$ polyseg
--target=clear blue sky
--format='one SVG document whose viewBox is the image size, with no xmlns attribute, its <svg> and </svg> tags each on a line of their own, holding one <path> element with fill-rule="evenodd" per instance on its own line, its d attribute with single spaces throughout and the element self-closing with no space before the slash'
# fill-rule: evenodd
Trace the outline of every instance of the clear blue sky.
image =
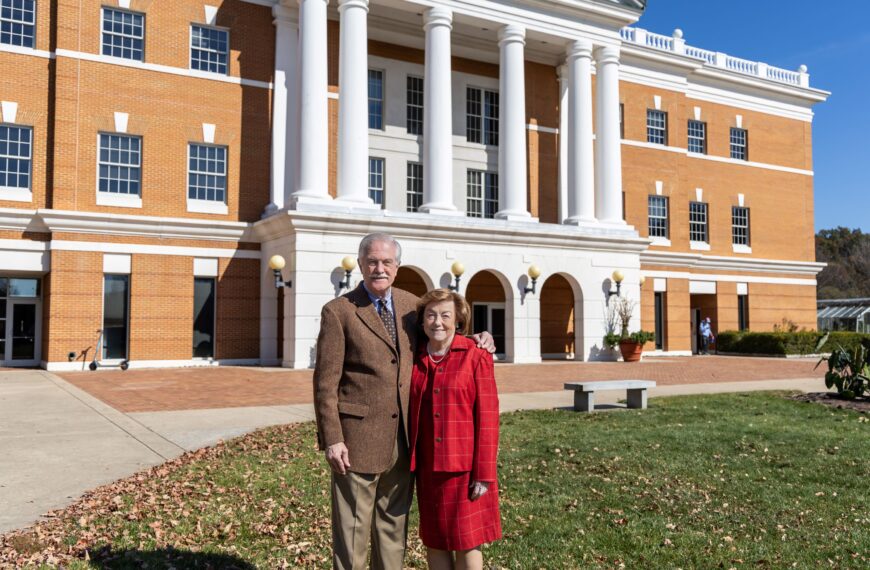
<svg viewBox="0 0 870 570">
<path fill-rule="evenodd" d="M 803 64 L 808 66 L 810 86 L 832 92 L 828 100 L 814 106 L 813 153 L 815 179 L 815 225 L 817 230 L 842 226 L 870 232 L 870 148 L 867 135 L 870 131 L 870 29 L 865 25 L 870 19 L 870 2 L 859 0 L 827 3 L 814 0 L 794 0 L 786 2 L 767 0 L 649 0 L 647 10 L 636 25 L 653 32 L 670 35 L 675 27 L 682 29 L 688 44 L 792 70 Z"/>
</svg>

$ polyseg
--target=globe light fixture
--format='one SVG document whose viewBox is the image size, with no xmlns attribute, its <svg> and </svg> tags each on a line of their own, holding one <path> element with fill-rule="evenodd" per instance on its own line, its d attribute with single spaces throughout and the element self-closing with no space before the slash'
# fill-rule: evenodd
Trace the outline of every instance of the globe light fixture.
<svg viewBox="0 0 870 570">
<path fill-rule="evenodd" d="M 275 280 L 275 288 L 280 289 L 283 287 L 292 287 L 292 281 L 284 281 L 282 275 L 282 270 L 285 266 L 286 262 L 283 256 L 277 254 L 270 257 L 268 264 L 269 267 L 273 272 Z"/>
<path fill-rule="evenodd" d="M 535 294 L 536 290 L 536 282 L 538 278 L 541 274 L 541 271 L 539 267 L 533 264 L 529 268 L 527 272 L 528 275 L 531 279 L 532 287 L 525 287 L 524 292 L 528 294 L 529 293 Z"/>
<path fill-rule="evenodd" d="M 345 279 L 339 282 L 339 289 L 350 288 L 352 271 L 357 267 L 357 263 L 355 259 L 351 256 L 345 256 L 341 261 L 341 266 L 345 272 Z"/>
<path fill-rule="evenodd" d="M 615 295 L 619 296 L 620 294 L 621 284 L 624 279 L 624 274 L 619 270 L 614 270 L 611 276 L 612 281 L 616 283 L 616 290 L 608 291 L 608 297 Z"/>
<path fill-rule="evenodd" d="M 451 272 L 454 276 L 455 280 L 454 284 L 447 286 L 452 291 L 458 291 L 460 286 L 460 277 L 464 274 L 465 270 L 464 266 L 461 262 L 457 261 L 451 265 Z"/>
</svg>

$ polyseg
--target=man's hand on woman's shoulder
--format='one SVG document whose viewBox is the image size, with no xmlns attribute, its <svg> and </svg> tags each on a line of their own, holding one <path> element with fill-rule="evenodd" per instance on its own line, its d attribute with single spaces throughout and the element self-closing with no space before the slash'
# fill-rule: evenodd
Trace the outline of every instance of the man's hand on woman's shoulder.
<svg viewBox="0 0 870 570">
<path fill-rule="evenodd" d="M 478 347 L 488 351 L 489 353 L 493 353 L 497 350 L 492 336 L 489 331 L 485 331 L 472 335 L 471 337 L 475 342 Z"/>
</svg>

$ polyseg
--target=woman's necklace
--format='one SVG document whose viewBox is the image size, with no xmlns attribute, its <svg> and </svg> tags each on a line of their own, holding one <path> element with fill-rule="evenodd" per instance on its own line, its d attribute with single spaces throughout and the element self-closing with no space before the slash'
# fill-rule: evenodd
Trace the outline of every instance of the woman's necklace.
<svg viewBox="0 0 870 570">
<path fill-rule="evenodd" d="M 442 362 L 446 358 L 449 353 L 449 346 L 446 350 L 442 356 L 441 354 L 441 358 L 436 360 L 435 356 L 432 352 L 427 343 L 427 352 L 429 357 L 434 364 L 438 364 Z"/>
</svg>

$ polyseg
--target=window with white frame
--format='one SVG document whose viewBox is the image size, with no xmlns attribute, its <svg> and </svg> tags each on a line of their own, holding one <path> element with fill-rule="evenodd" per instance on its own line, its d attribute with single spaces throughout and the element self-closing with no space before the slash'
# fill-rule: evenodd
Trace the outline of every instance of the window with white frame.
<svg viewBox="0 0 870 570">
<path fill-rule="evenodd" d="M 368 110 L 369 128 L 381 130 L 384 128 L 384 72 L 380 70 L 368 69 Z"/>
<path fill-rule="evenodd" d="M 368 193 L 373 202 L 382 206 L 384 205 L 384 172 L 385 160 L 382 158 L 369 157 L 369 174 Z"/>
<path fill-rule="evenodd" d="M 689 235 L 690 241 L 701 242 L 708 242 L 708 204 L 701 202 L 690 202 L 690 206 L 689 215 L 690 213 Z"/>
<path fill-rule="evenodd" d="M 191 69 L 228 75 L 229 45 L 229 32 L 223 29 L 193 24 L 191 28 Z"/>
<path fill-rule="evenodd" d="M 141 137 L 117 134 L 99 134 L 98 191 L 110 194 L 141 196 L 141 176 L 142 142 Z"/>
<path fill-rule="evenodd" d="M 423 202 L 423 163 L 407 162 L 407 176 L 406 197 L 407 211 L 416 213 Z"/>
<path fill-rule="evenodd" d="M 498 174 L 493 172 L 488 172 L 476 170 L 467 170 L 467 204 L 466 213 L 468 217 L 489 218 L 494 218 L 498 208 Z"/>
<path fill-rule="evenodd" d="M 140 61 L 144 61 L 144 49 L 145 15 L 141 13 L 137 13 L 108 7 L 104 7 L 102 12 L 103 16 L 102 29 L 102 55 Z"/>
<path fill-rule="evenodd" d="M 468 142 L 481 143 L 487 145 L 497 145 L 499 136 L 499 92 L 472 87 L 467 87 L 467 96 L 466 114 L 467 138 Z"/>
<path fill-rule="evenodd" d="M 668 238 L 669 233 L 668 216 L 668 197 L 657 195 L 650 195 L 648 198 L 648 233 L 649 237 Z"/>
<path fill-rule="evenodd" d="M 414 134 L 419 135 L 423 134 L 424 100 L 424 81 L 422 77 L 408 75 L 407 78 L 406 100 L 407 104 L 407 115 L 406 126 L 408 134 Z"/>
<path fill-rule="evenodd" d="M 2 124 L 0 128 L 0 189 L 31 190 L 32 145 L 32 128 Z"/>
<path fill-rule="evenodd" d="M 227 177 L 227 147 L 194 143 L 189 143 L 188 187 L 188 199 L 224 203 L 226 202 Z"/>
<path fill-rule="evenodd" d="M 732 209 L 732 241 L 733 245 L 737 245 L 750 246 L 749 218 L 749 208 L 745 207 L 734 206 Z"/>
<path fill-rule="evenodd" d="M 732 127 L 730 130 L 730 155 L 732 159 L 744 160 L 748 160 L 748 134 L 746 129 Z"/>
<path fill-rule="evenodd" d="M 647 139 L 649 143 L 667 145 L 667 113 L 659 110 L 647 109 Z"/>
<path fill-rule="evenodd" d="M 706 154 L 706 123 L 701 121 L 693 120 L 689 120 L 688 123 L 688 145 L 687 143 L 688 152 Z"/>
<path fill-rule="evenodd" d="M 5 44 L 30 48 L 34 48 L 35 32 L 35 18 L 36 0 L 0 0 L 0 44 Z"/>
</svg>

